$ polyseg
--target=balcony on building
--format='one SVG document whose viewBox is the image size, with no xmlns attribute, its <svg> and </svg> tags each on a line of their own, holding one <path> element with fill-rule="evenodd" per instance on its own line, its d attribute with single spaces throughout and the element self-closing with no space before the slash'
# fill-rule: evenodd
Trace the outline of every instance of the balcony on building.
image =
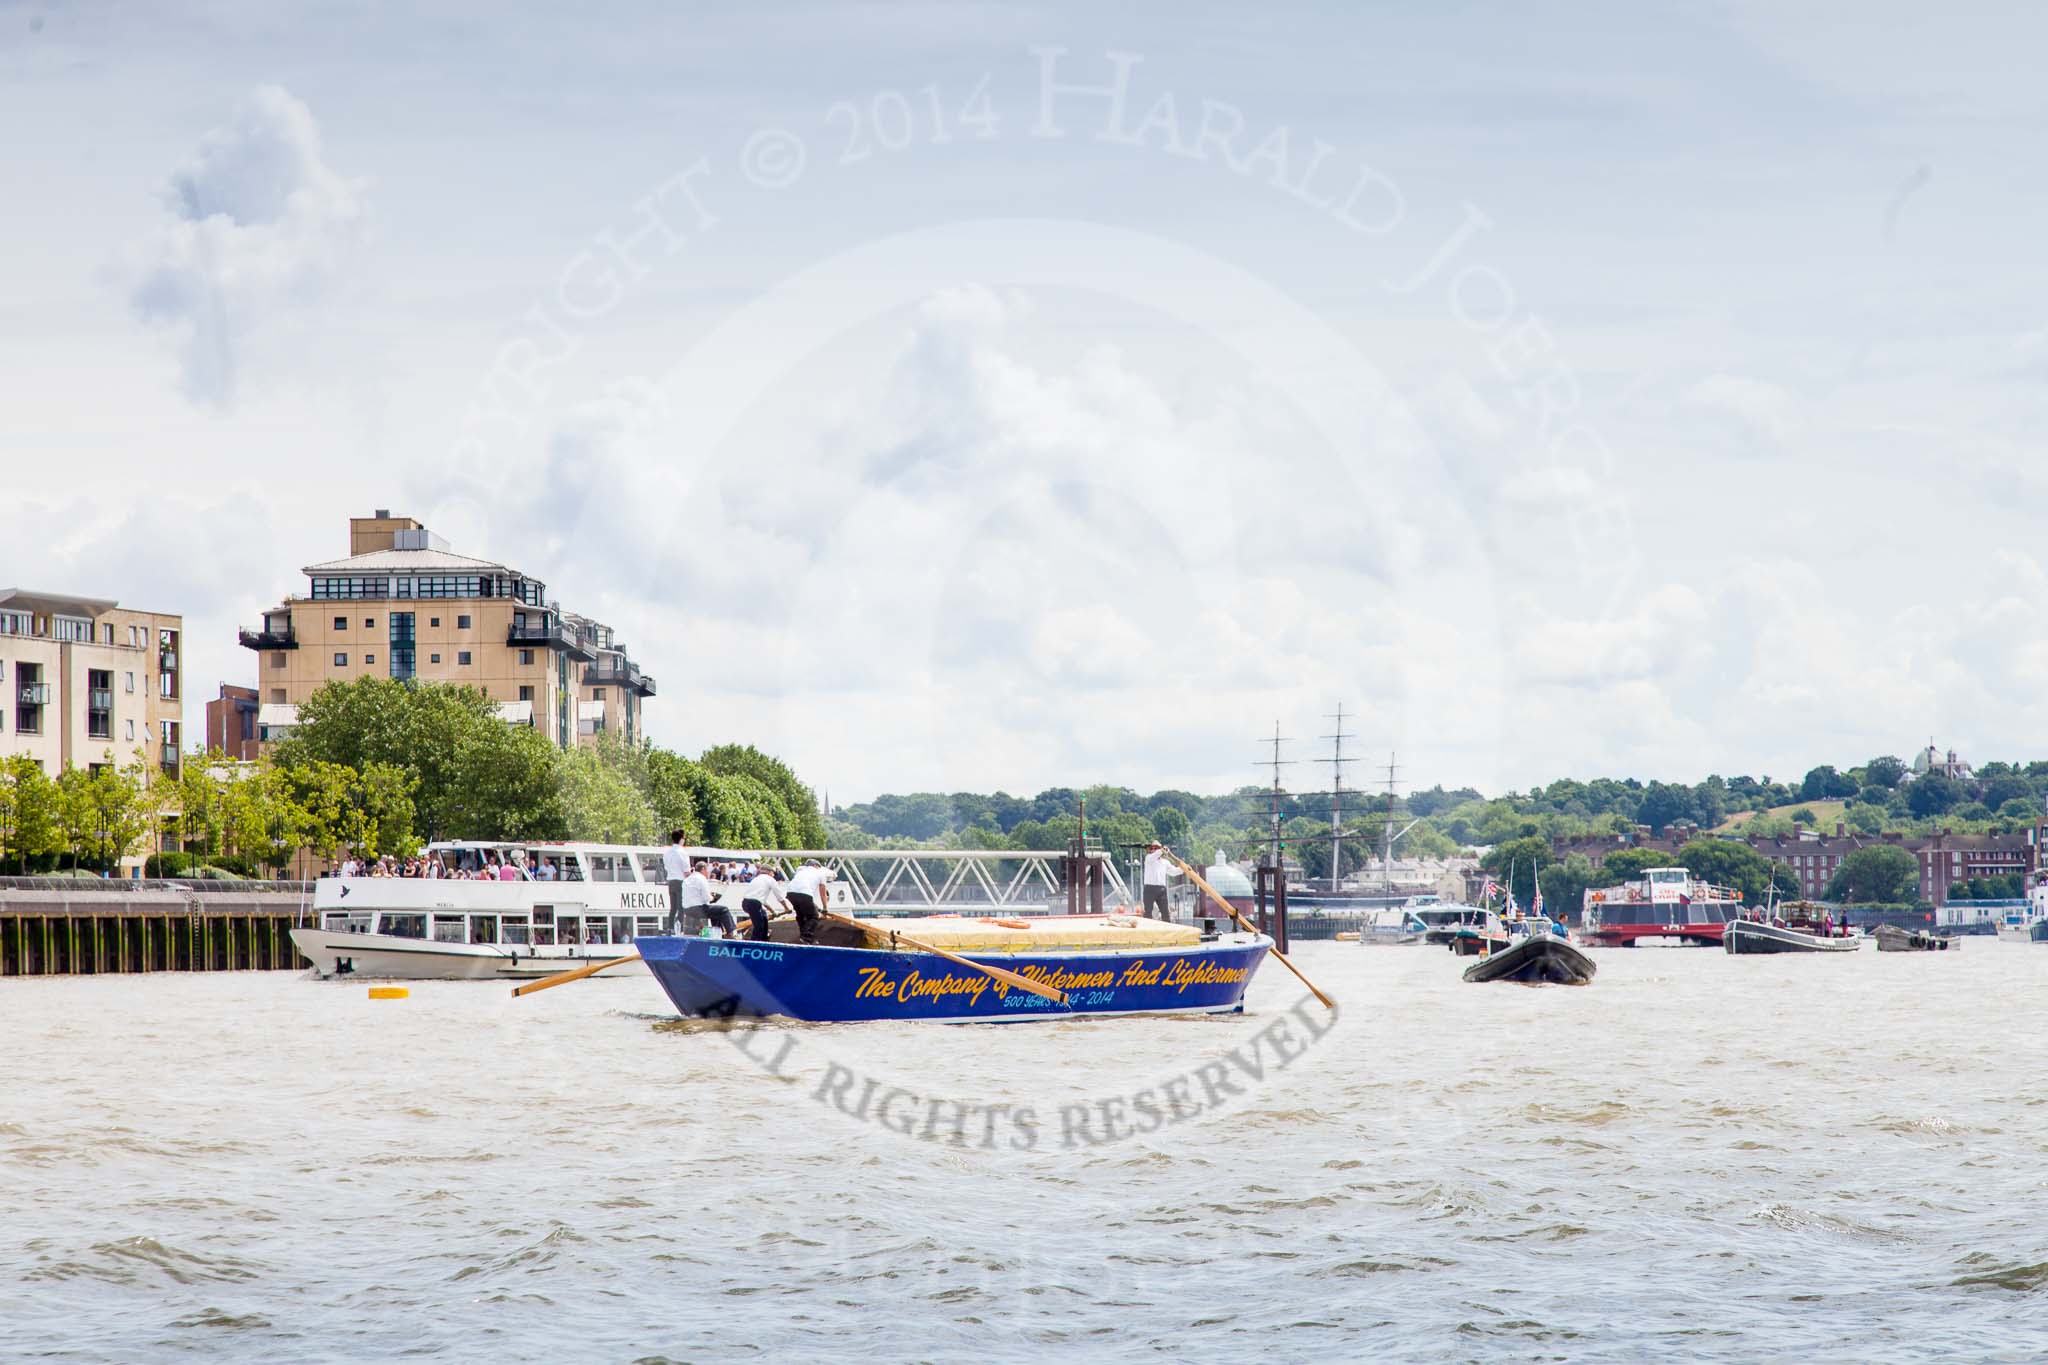
<svg viewBox="0 0 2048 1365">
<path fill-rule="evenodd" d="M 178 743 L 174 741 L 163 741 L 160 746 L 160 766 L 167 770 L 174 770 L 179 766 L 180 752 Z"/>
<path fill-rule="evenodd" d="M 295 632 L 288 622 L 280 627 L 267 621 L 264 626 L 256 630 L 241 629 L 238 633 L 238 640 L 241 647 L 257 651 L 291 650 L 297 647 Z"/>
<path fill-rule="evenodd" d="M 110 711 L 113 706 L 113 689 L 96 689 L 89 689 L 89 709 L 95 711 Z"/>
<path fill-rule="evenodd" d="M 563 651 L 573 660 L 588 661 L 595 657 L 594 653 L 582 640 L 579 633 L 548 613 L 524 613 L 515 615 L 507 636 L 508 647 L 543 648 Z"/>
<path fill-rule="evenodd" d="M 40 706 L 47 705 L 49 700 L 49 685 L 45 683 L 21 683 L 18 688 L 18 704 L 22 706 Z"/>
<path fill-rule="evenodd" d="M 602 658 L 584 669 L 582 681 L 585 686 L 614 686 L 634 691 L 643 697 L 653 697 L 656 691 L 655 679 L 641 671 L 638 667 L 622 659 Z"/>
</svg>

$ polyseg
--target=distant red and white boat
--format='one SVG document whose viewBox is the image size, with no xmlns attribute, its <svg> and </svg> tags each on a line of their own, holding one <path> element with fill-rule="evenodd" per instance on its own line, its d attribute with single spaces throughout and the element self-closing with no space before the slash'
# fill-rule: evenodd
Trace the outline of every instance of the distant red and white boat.
<svg viewBox="0 0 2048 1365">
<path fill-rule="evenodd" d="M 1585 892 L 1582 938 L 1589 943 L 1602 946 L 1632 946 L 1644 939 L 1671 940 L 1703 946 L 1721 946 L 1728 923 L 1742 917 L 1739 891 L 1700 880 L 1684 867 L 1646 869 L 1641 880 Z"/>
</svg>

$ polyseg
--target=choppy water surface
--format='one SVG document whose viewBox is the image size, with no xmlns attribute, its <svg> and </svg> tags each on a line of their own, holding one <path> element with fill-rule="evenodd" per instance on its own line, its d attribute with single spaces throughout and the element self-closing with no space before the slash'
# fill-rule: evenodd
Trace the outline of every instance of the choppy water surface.
<svg viewBox="0 0 2048 1365">
<path fill-rule="evenodd" d="M 674 1023 L 649 978 L 591 982 L 516 1001 L 498 984 L 418 983 L 403 1003 L 281 974 L 0 982 L 0 1356 L 65 1359 L 386 1357 L 430 1353 L 492 1359 L 1130 1359 L 2038 1358 L 2048 1351 L 2048 1101 L 2042 1089 L 2048 949 L 1973 939 L 1960 954 L 1741 959 L 1701 950 L 1606 951 L 1588 989 L 1465 986 L 1442 951 L 1305 944 L 1298 961 L 1345 1006 L 1340 1025 L 1282 1068 L 1254 1037 L 1302 998 L 1293 979 L 1269 963 L 1243 1019 L 1103 1021 L 1011 1027 L 843 1026 L 764 1029 L 749 1042 Z M 1204 1103 L 1199 1065 L 1225 1059 L 1223 1110 L 1091 1149 L 1059 1110 L 1077 1102 L 1139 1121 L 1138 1091 Z M 849 1072 L 876 1084 L 863 1121 L 814 1097 Z M 995 1141 L 993 1150 L 907 1138 L 874 1118 L 892 1088 L 892 1124 Z M 933 1095 L 1013 1110 L 931 1119 Z M 1038 1118 L 1036 1149 L 1019 1153 L 1021 1109 Z"/>
</svg>

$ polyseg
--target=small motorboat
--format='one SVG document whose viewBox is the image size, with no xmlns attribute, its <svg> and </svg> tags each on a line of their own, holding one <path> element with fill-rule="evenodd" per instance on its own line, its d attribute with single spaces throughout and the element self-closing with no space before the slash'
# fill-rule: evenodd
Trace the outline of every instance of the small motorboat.
<svg viewBox="0 0 2048 1365">
<path fill-rule="evenodd" d="M 1893 925 L 1881 925 L 1874 931 L 1878 952 L 1909 952 L 1948 951 L 1958 946 L 1957 940 Z"/>
<path fill-rule="evenodd" d="M 1828 935 L 1764 921 L 1736 920 L 1727 924 L 1723 939 L 1724 950 L 1731 954 L 1754 954 L 1808 952 L 1852 952 L 1860 949 L 1865 941 L 1858 936 Z"/>
<path fill-rule="evenodd" d="M 1490 953 L 1468 967 L 1462 976 L 1466 982 L 1509 981 L 1524 984 L 1584 985 L 1590 982 L 1598 970 L 1591 958 L 1559 934 L 1541 929 L 1533 929 L 1506 947 Z"/>
</svg>

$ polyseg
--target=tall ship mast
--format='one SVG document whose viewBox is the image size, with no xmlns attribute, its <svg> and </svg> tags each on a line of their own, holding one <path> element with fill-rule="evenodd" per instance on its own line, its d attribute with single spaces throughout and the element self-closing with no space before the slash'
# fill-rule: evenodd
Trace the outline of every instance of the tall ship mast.
<svg viewBox="0 0 2048 1365">
<path fill-rule="evenodd" d="M 1322 761 L 1333 766 L 1330 809 L 1331 851 L 1329 890 L 1334 893 L 1341 889 L 1342 875 L 1342 861 L 1341 857 L 1343 834 L 1342 822 L 1344 787 L 1343 782 L 1343 764 L 1358 761 L 1343 755 L 1343 742 L 1350 737 L 1344 730 L 1344 709 L 1341 699 L 1334 714 L 1328 718 L 1335 720 L 1335 733 L 1322 737 L 1331 740 L 1333 748 L 1331 757 Z"/>
<path fill-rule="evenodd" d="M 1281 744 L 1292 741 L 1280 735 L 1280 724 L 1276 718 L 1272 739 L 1260 741 L 1272 745 L 1271 759 L 1262 760 L 1260 766 L 1271 766 L 1270 803 L 1270 845 L 1275 867 L 1284 869 L 1284 858 L 1281 805 L 1283 798 L 1288 795 L 1281 783 L 1281 768 L 1292 764 L 1295 760 L 1282 760 L 1281 755 Z"/>
</svg>

